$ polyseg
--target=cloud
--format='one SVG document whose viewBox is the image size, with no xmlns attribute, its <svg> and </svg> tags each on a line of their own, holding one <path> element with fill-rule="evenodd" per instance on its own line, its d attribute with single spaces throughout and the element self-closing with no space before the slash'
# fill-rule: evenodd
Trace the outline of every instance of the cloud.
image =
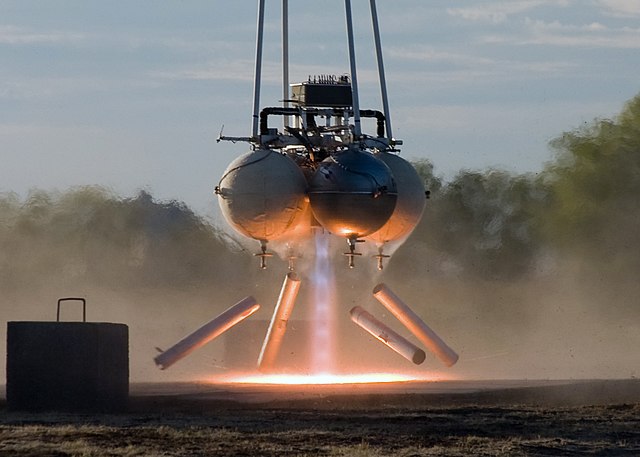
<svg viewBox="0 0 640 457">
<path fill-rule="evenodd" d="M 184 37 L 177 36 L 167 31 L 159 30 L 151 36 L 146 32 L 137 30 L 114 33 L 109 32 L 58 30 L 35 30 L 28 28 L 11 25 L 0 25 L 0 44 L 11 45 L 69 45 L 80 46 L 92 49 L 96 47 L 110 47 L 120 50 L 135 50 L 155 48 L 159 48 L 180 53 L 222 53 L 229 54 L 247 52 L 251 55 L 253 42 L 249 40 L 230 39 L 219 30 L 215 30 L 216 36 L 205 37 L 193 35 Z"/>
<path fill-rule="evenodd" d="M 16 45 L 37 44 L 57 44 L 62 43 L 77 42 L 84 39 L 84 35 L 78 33 L 58 31 L 44 32 L 37 32 L 27 29 L 10 25 L 2 25 L 0 28 L 0 44 Z"/>
<path fill-rule="evenodd" d="M 598 22 L 580 25 L 565 24 L 558 21 L 548 22 L 528 18 L 524 20 L 521 32 L 517 35 L 511 34 L 489 34 L 482 37 L 482 42 L 486 44 L 540 45 L 549 46 L 576 47 L 603 48 L 634 49 L 640 48 L 640 28 L 625 27 L 613 28 Z"/>
<path fill-rule="evenodd" d="M 600 115 L 610 115 L 620 108 L 616 104 L 603 101 L 544 100 L 525 103 L 502 103 L 498 102 L 479 105 L 473 104 L 423 104 L 396 108 L 393 122 L 408 131 L 452 133 L 469 132 L 473 135 L 489 135 L 504 134 L 508 136 L 514 132 L 523 137 L 530 135 L 532 126 L 536 126 L 536 131 L 540 132 L 540 126 L 554 134 L 558 134 L 564 129 L 572 128 L 581 121 L 588 121 Z"/>
<path fill-rule="evenodd" d="M 171 71 L 153 72 L 151 76 L 163 79 L 178 80 L 199 80 L 222 81 L 253 81 L 253 71 L 254 61 L 247 59 L 240 59 L 231 61 L 215 61 L 205 65 Z M 274 66 L 265 62 L 263 65 L 263 80 L 269 80 L 273 79 L 272 75 L 275 71 Z"/>
<path fill-rule="evenodd" d="M 633 0 L 599 0 L 598 3 L 601 7 L 605 9 L 609 15 L 616 17 L 622 17 L 627 18 L 631 15 L 636 16 L 640 16 L 640 2 Z"/>
<path fill-rule="evenodd" d="M 629 49 L 640 48 L 640 28 L 623 27 L 619 28 L 611 28 L 597 22 L 578 26 L 563 24 L 557 21 L 552 22 L 536 21 L 527 19 L 525 23 L 530 34 L 528 38 L 523 39 L 519 44 L 530 44 L 564 46 L 594 47 L 603 48 L 620 48 Z"/>
<path fill-rule="evenodd" d="M 55 137 L 72 138 L 82 134 L 101 135 L 105 133 L 104 128 L 92 125 L 51 125 L 35 123 L 0 123 L 0 137 L 22 137 L 26 136 L 37 137 Z"/>
<path fill-rule="evenodd" d="M 480 81 L 511 81 L 539 77 L 542 73 L 546 76 L 568 74 L 576 68 L 576 64 L 565 60 L 519 60 L 515 57 L 511 59 L 497 59 L 462 53 L 442 52 L 427 46 L 418 45 L 410 47 L 392 47 L 388 49 L 387 55 L 393 64 L 390 69 L 394 82 L 401 81 L 406 84 L 421 82 L 448 84 L 476 84 Z M 411 69 L 407 68 L 406 63 L 416 62 Z M 403 68 L 402 72 L 394 73 L 393 68 Z"/>
<path fill-rule="evenodd" d="M 566 6 L 571 2 L 559 0 L 521 0 L 523 1 L 501 2 L 496 2 L 474 7 L 462 8 L 448 8 L 447 13 L 452 16 L 461 18 L 468 21 L 477 22 L 487 22 L 496 24 L 505 22 L 510 16 L 528 11 L 535 8 L 547 5 L 556 6 Z"/>
<path fill-rule="evenodd" d="M 83 94 L 94 96 L 101 93 L 114 92 L 121 92 L 125 90 L 135 91 L 143 89 L 155 89 L 161 87 L 163 81 L 150 79 L 145 75 L 138 75 L 116 78 L 102 75 L 58 77 L 44 74 L 36 76 L 6 75 L 0 81 L 0 101 L 15 100 L 24 102 L 63 101 L 68 104 L 71 97 L 75 98 Z"/>
<path fill-rule="evenodd" d="M 215 61 L 204 65 L 170 71 L 152 73 L 151 76 L 162 79 L 179 80 L 233 81 L 253 82 L 254 76 L 254 61 L 247 59 L 238 59 L 225 61 Z M 343 75 L 349 68 L 345 66 L 313 65 L 292 64 L 289 68 L 289 78 L 291 83 L 306 81 L 308 76 L 326 74 Z M 262 82 L 269 84 L 280 84 L 282 80 L 282 70 L 281 63 L 276 61 L 262 61 Z M 358 70 L 358 79 L 359 83 L 367 83 L 377 82 L 377 71 L 371 70 Z"/>
<path fill-rule="evenodd" d="M 471 65 L 484 65 L 494 63 L 491 59 L 463 54 L 439 51 L 429 46 L 423 46 L 419 45 L 410 47 L 404 46 L 393 46 L 385 48 L 385 54 L 390 58 L 406 61 L 424 61 L 446 63 L 462 64 L 466 66 Z"/>
</svg>

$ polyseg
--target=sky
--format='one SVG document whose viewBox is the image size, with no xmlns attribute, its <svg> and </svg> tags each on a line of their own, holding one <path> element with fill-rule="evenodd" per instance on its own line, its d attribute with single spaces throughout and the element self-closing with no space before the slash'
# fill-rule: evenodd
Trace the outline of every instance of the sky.
<svg viewBox="0 0 640 457">
<path fill-rule="evenodd" d="M 123 196 L 132 196 L 144 188 L 158 199 L 183 201 L 202 215 L 218 219 L 213 190 L 228 163 L 249 148 L 247 144 L 215 143 L 222 126 L 226 135 L 245 136 L 250 134 L 257 0 L 128 1 L 62 0 L 51 2 L 28 0 L 0 0 L 0 193 L 15 192 L 23 198 L 31 189 L 62 190 L 81 185 L 101 185 Z M 462 169 L 498 168 L 517 173 L 535 173 L 554 157 L 547 143 L 562 133 L 616 114 L 640 89 L 640 2 L 633 0 L 523 0 L 509 1 L 411 0 L 377 0 L 394 136 L 403 140 L 402 156 L 408 159 L 430 158 L 437 174 L 448 180 Z M 314 74 L 343 74 L 349 72 L 343 2 L 339 0 L 290 1 L 290 82 L 301 81 Z M 368 0 L 352 0 L 361 109 L 381 109 Z M 281 96 L 280 1 L 267 1 L 261 106 L 278 106 Z"/>
</svg>

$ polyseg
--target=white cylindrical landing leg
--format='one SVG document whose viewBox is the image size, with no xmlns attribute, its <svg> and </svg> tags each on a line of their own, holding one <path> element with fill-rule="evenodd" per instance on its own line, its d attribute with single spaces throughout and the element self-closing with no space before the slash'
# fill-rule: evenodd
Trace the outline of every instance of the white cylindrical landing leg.
<svg viewBox="0 0 640 457">
<path fill-rule="evenodd" d="M 300 280 L 294 272 L 290 272 L 286 276 L 263 344 L 258 360 L 258 366 L 259 370 L 264 371 L 270 370 L 274 365 L 287 328 L 287 324 L 294 307 L 296 298 L 300 287 Z"/>
<path fill-rule="evenodd" d="M 374 297 L 381 303 L 412 333 L 424 344 L 426 348 L 439 358 L 445 365 L 450 366 L 454 365 L 458 359 L 458 355 L 425 323 L 398 297 L 384 284 L 379 284 L 373 290 Z"/>
</svg>

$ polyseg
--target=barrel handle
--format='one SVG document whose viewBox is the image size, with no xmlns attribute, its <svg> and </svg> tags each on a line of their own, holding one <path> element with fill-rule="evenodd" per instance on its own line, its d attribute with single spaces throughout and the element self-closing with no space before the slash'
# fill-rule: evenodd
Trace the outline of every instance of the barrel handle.
<svg viewBox="0 0 640 457">
<path fill-rule="evenodd" d="M 73 297 L 65 297 L 67 298 L 62 298 L 58 299 L 57 306 L 57 313 L 56 318 L 57 322 L 60 322 L 60 313 L 61 303 L 64 301 L 80 301 L 82 302 L 83 312 L 83 322 L 86 322 L 86 302 L 85 298 Z"/>
</svg>

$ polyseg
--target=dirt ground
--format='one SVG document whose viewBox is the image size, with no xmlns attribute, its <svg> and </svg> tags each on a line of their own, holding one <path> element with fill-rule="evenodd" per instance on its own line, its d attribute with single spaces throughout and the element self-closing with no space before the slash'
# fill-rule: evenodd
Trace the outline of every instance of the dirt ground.
<svg viewBox="0 0 640 457">
<path fill-rule="evenodd" d="M 0 411 L 0 456 L 317 456 L 405 456 L 444 455 L 448 456 L 495 455 L 573 456 L 580 455 L 640 455 L 640 380 L 560 382 L 465 383 L 364 387 L 236 387 L 195 384 L 132 385 L 129 411 L 119 414 L 35 413 L 8 411 L 3 402 Z"/>
</svg>

